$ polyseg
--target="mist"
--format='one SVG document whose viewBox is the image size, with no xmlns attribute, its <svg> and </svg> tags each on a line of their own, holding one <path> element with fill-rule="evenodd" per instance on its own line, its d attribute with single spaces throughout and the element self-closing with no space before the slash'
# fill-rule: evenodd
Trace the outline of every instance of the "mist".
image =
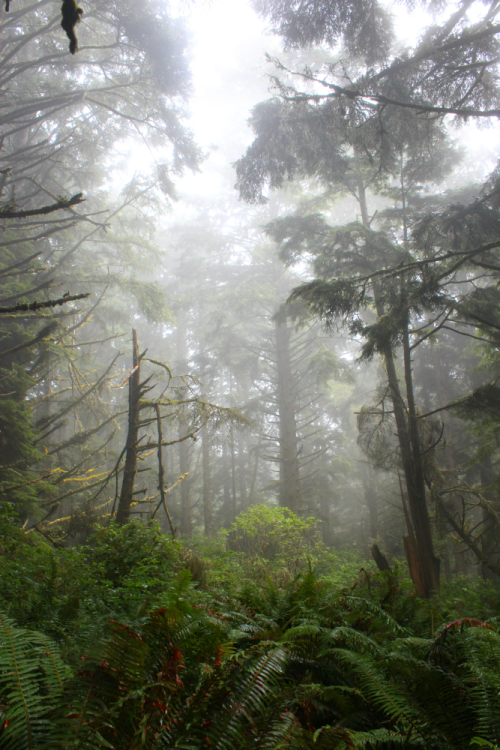
<svg viewBox="0 0 500 750">
<path fill-rule="evenodd" d="M 496 747 L 500 744 L 500 536 L 499 407 L 500 90 L 498 77 L 500 9 L 496 2 L 422 3 L 320 0 L 117 1 L 7 0 L 0 10 L 0 231 L 0 748 L 289 748 Z"/>
</svg>

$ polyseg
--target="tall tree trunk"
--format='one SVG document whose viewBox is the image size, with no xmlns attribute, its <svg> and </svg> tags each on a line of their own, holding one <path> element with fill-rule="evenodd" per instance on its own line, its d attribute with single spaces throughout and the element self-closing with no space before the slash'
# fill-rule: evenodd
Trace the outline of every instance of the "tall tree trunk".
<svg viewBox="0 0 500 750">
<path fill-rule="evenodd" d="M 369 467 L 365 464 L 362 470 L 362 482 L 366 504 L 369 512 L 370 530 L 370 535 L 372 543 L 377 539 L 378 533 L 378 507 L 377 496 L 373 484 L 373 478 L 370 474 Z"/>
<path fill-rule="evenodd" d="M 238 434 L 238 472 L 239 482 L 240 502 L 240 506 L 242 513 L 247 507 L 246 474 L 245 455 L 243 437 L 240 431 Z"/>
<path fill-rule="evenodd" d="M 131 505 L 133 501 L 133 494 L 135 479 L 137 471 L 137 448 L 139 428 L 139 404 L 141 391 L 140 386 L 140 359 L 137 336 L 137 332 L 133 328 L 132 335 L 133 367 L 132 373 L 129 378 L 129 399 L 128 422 L 128 432 L 126 444 L 125 464 L 121 490 L 116 517 L 117 523 L 124 524 L 129 521 Z"/>
<path fill-rule="evenodd" d="M 235 455 L 234 432 L 231 426 L 231 472 L 232 506 L 231 505 L 232 513 L 232 522 L 236 521 L 237 513 L 237 506 L 236 483 L 236 468 Z"/>
<path fill-rule="evenodd" d="M 233 517 L 230 486 L 231 472 L 229 457 L 228 444 L 227 428 L 224 428 L 224 434 L 222 460 L 223 484 L 223 510 L 224 526 L 229 527 L 233 521 Z"/>
<path fill-rule="evenodd" d="M 465 549 L 460 552 L 456 550 L 454 555 L 455 559 L 455 574 L 467 575 L 468 570 L 467 549 Z M 447 467 L 449 471 L 453 472 L 456 468 L 455 452 L 453 447 L 449 442 L 445 448 L 444 453 Z M 453 493 L 449 499 L 452 513 L 460 514 L 462 506 L 460 497 L 458 493 Z M 446 415 L 442 415 L 442 421 L 446 419 Z M 453 478 L 450 482 L 454 482 Z"/>
<path fill-rule="evenodd" d="M 440 561 L 435 554 L 427 502 L 417 417 L 414 399 L 411 366 L 411 352 L 409 343 L 408 324 L 403 332 L 404 373 L 407 393 L 408 419 L 404 400 L 400 388 L 393 353 L 388 344 L 383 355 L 393 406 L 399 445 L 407 489 L 410 511 L 407 515 L 408 535 L 405 539 L 405 548 L 412 577 L 419 596 L 429 598 L 433 592 L 439 589 Z M 358 189 L 363 225 L 370 227 L 364 184 L 360 180 Z M 373 287 L 377 314 L 380 319 L 385 312 L 378 285 L 374 282 Z"/>
<path fill-rule="evenodd" d="M 449 400 L 449 380 L 443 367 L 440 357 L 439 347 L 433 347 L 431 353 L 431 360 L 433 368 L 433 383 L 437 397 L 437 403 L 444 403 Z M 451 486 L 457 483 L 453 475 L 457 468 L 455 450 L 449 436 L 453 439 L 453 431 L 449 421 L 449 415 L 443 411 L 440 416 L 446 439 L 446 444 L 443 451 L 445 468 L 452 473 L 447 482 Z M 468 548 L 458 551 L 456 542 L 452 547 L 449 539 L 449 543 L 442 554 L 445 576 L 447 581 L 451 580 L 450 550 L 453 550 L 455 564 L 454 569 L 455 574 L 467 575 L 468 569 Z M 455 492 L 447 495 L 447 503 L 451 512 L 458 515 L 462 513 L 462 504 L 460 494 Z M 424 411 L 429 411 L 433 408 L 429 399 L 423 406 Z M 438 505 L 438 518 L 443 515 Z M 431 392 L 431 388 L 426 388 L 426 392 Z"/>
<path fill-rule="evenodd" d="M 286 317 L 280 315 L 275 322 L 276 352 L 278 383 L 278 399 L 279 421 L 280 466 L 279 500 L 281 506 L 287 507 L 295 513 L 300 513 L 300 492 L 296 418 L 296 407 L 290 356 L 290 331 L 287 325 Z"/>
<path fill-rule="evenodd" d="M 204 529 L 205 534 L 209 537 L 212 535 L 212 518 L 211 495 L 210 459 L 210 454 L 209 435 L 207 425 L 204 424 L 201 431 L 202 439 L 202 463 L 203 485 L 203 507 Z"/>
<path fill-rule="evenodd" d="M 488 513 L 488 509 L 483 507 L 482 511 L 484 531 L 481 538 L 482 551 L 485 557 L 488 562 L 498 566 L 500 559 L 500 530 L 493 514 Z M 497 513 L 500 508 L 500 505 L 492 493 L 484 489 L 494 481 L 495 475 L 490 458 L 487 458 L 480 468 L 481 484 L 482 488 L 481 491 L 484 498 L 496 507 Z M 482 564 L 482 575 L 485 580 L 491 580 L 498 584 L 499 578 L 487 565 Z"/>
<path fill-rule="evenodd" d="M 189 476 L 180 483 L 181 507 L 181 533 L 185 536 L 190 536 L 192 533 L 192 514 Z M 179 443 L 179 466 L 180 476 L 188 475 L 190 468 L 190 454 L 188 441 L 183 441 Z M 188 424 L 183 420 L 181 414 L 178 433 L 180 439 L 186 435 L 188 430 Z"/>
<path fill-rule="evenodd" d="M 186 374 L 188 367 L 187 338 L 187 327 L 185 317 L 182 311 L 179 311 L 177 321 L 177 369 L 179 374 Z M 183 536 L 191 536 L 192 532 L 192 515 L 189 477 L 180 483 L 180 493 L 181 503 L 180 514 L 181 520 L 180 529 Z M 190 461 L 190 452 L 188 441 L 185 440 L 178 443 L 179 459 L 179 471 L 181 477 L 189 473 Z M 180 440 L 188 433 L 189 427 L 182 408 L 180 411 L 178 428 L 178 436 Z"/>
<path fill-rule="evenodd" d="M 169 486 L 175 485 L 178 477 L 174 460 L 174 452 L 169 450 L 164 453 L 165 479 L 165 483 Z M 180 487 L 177 487 L 169 492 L 170 498 L 169 506 L 174 525 L 177 528 L 179 524 L 179 502 L 178 495 L 180 492 Z"/>
<path fill-rule="evenodd" d="M 202 500 L 204 531 L 206 536 L 210 537 L 212 534 L 212 513 L 211 490 L 210 459 L 210 437 L 208 428 L 205 419 L 201 427 L 202 457 Z M 207 356 L 203 341 L 199 341 L 198 354 L 201 367 L 201 379 L 202 383 L 201 396 L 204 402 L 207 399 L 209 371 L 207 367 L 209 360 Z M 202 303 L 200 301 L 199 310 L 200 322 L 203 320 L 205 315 Z"/>
<path fill-rule="evenodd" d="M 175 538 L 176 532 L 166 500 L 165 481 L 165 473 L 163 463 L 162 443 L 163 443 L 162 423 L 161 418 L 160 405 L 156 402 L 155 407 L 157 422 L 158 444 L 157 454 L 158 458 L 158 487 L 161 499 L 154 512 L 152 518 L 153 520 L 161 504 L 163 506 L 166 518 L 168 521 L 172 537 Z"/>
<path fill-rule="evenodd" d="M 255 447 L 255 459 L 252 474 L 249 496 L 248 505 L 252 506 L 254 503 L 255 488 L 257 479 L 259 463 L 260 455 L 261 440 L 259 437 L 259 440 Z M 248 452 L 249 458 L 251 455 L 251 449 Z"/>
</svg>

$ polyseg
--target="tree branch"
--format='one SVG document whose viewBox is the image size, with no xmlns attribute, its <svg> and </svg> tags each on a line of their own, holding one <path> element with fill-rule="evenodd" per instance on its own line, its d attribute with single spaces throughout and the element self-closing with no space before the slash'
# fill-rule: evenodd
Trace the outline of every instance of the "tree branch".
<svg viewBox="0 0 500 750">
<path fill-rule="evenodd" d="M 40 302 L 35 301 L 31 303 L 19 303 L 16 305 L 8 307 L 0 307 L 0 314 L 7 313 L 29 311 L 34 311 L 45 308 L 50 308 L 67 303 L 68 302 L 86 298 L 90 296 L 90 293 L 80 293 L 82 294 L 72 295 L 67 294 L 62 297 L 57 299 Z"/>
</svg>

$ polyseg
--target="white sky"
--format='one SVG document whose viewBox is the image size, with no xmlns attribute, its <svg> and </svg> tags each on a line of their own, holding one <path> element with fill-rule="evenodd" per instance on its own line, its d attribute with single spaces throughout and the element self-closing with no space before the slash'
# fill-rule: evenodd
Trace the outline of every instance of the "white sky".
<svg viewBox="0 0 500 750">
<path fill-rule="evenodd" d="M 264 70 L 265 52 L 275 55 L 280 53 L 280 40 L 265 34 L 265 24 L 252 9 L 248 0 L 196 0 L 192 3 L 180 0 L 178 5 L 172 2 L 174 14 L 179 13 L 184 16 L 191 33 L 191 64 L 194 92 L 189 105 L 191 116 L 189 124 L 199 145 L 211 154 L 202 166 L 201 174 L 187 176 L 176 182 L 180 198 L 219 195 L 230 190 L 234 180 L 230 164 L 243 154 L 252 137 L 246 121 L 253 106 L 267 97 L 268 80 Z M 456 134 L 476 161 L 484 162 L 486 173 L 500 152 L 500 130 L 497 124 L 487 129 L 481 129 L 473 122 Z M 405 45 L 416 43 L 421 30 L 429 23 L 429 17 L 421 8 L 410 14 L 401 2 L 393 7 L 397 35 Z M 129 174 L 152 159 L 146 148 L 136 144 L 127 164 Z M 444 12 L 448 15 L 452 4 L 448 2 Z"/>
<path fill-rule="evenodd" d="M 194 132 L 196 140 L 203 149 L 212 151 L 202 167 L 202 174 L 186 177 L 178 184 L 179 194 L 194 193 L 208 195 L 223 190 L 229 179 L 235 180 L 228 173 L 229 164 L 239 158 L 252 140 L 252 134 L 246 122 L 253 106 L 267 97 L 267 78 L 264 74 L 265 52 L 275 53 L 279 51 L 277 40 L 265 34 L 264 23 L 251 8 L 249 0 L 212 0 L 206 3 L 196 1 L 186 19 L 192 35 L 192 71 L 194 94 L 190 102 L 191 119 L 190 126 Z M 226 172 L 225 179 L 221 172 Z"/>
<path fill-rule="evenodd" d="M 190 108 L 192 113 L 191 125 L 198 143 L 207 149 L 212 145 L 224 149 L 224 155 L 213 153 L 202 167 L 203 174 L 183 179 L 179 187 L 180 194 L 193 193 L 208 195 L 221 189 L 226 182 L 218 180 L 218 170 L 228 158 L 233 161 L 243 154 L 246 147 L 251 141 L 251 133 L 246 122 L 252 107 L 267 96 L 267 79 L 263 73 L 264 53 L 280 54 L 280 41 L 265 34 L 265 24 L 251 8 L 249 0 L 212 0 L 205 3 L 194 2 L 186 18 L 192 33 L 192 66 L 194 93 Z M 487 173 L 500 154 L 500 129 L 496 123 L 485 130 L 472 122 L 455 134 L 474 158 L 483 161 Z M 421 7 L 410 14 L 403 3 L 393 5 L 396 34 L 403 44 L 414 44 L 429 21 L 429 15 Z M 453 4 L 447 3 L 442 14 L 447 17 Z M 485 7 L 478 1 L 475 5 L 481 10 Z M 469 12 L 473 18 L 475 11 L 474 4 Z M 256 82 L 251 86 L 252 74 Z"/>
</svg>

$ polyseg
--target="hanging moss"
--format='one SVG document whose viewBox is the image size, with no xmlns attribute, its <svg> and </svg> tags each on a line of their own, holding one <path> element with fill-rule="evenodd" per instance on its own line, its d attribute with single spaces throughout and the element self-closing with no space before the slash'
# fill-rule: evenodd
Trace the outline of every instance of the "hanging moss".
<svg viewBox="0 0 500 750">
<path fill-rule="evenodd" d="M 78 49 L 78 41 L 74 30 L 76 25 L 80 22 L 83 11 L 77 4 L 75 0 L 63 0 L 61 8 L 62 17 L 61 26 L 66 33 L 67 36 L 70 41 L 69 48 L 71 54 L 75 54 Z"/>
<path fill-rule="evenodd" d="M 78 6 L 76 0 L 63 0 L 61 8 L 62 15 L 61 26 L 65 32 L 70 42 L 69 47 L 71 54 L 75 54 L 78 50 L 78 41 L 74 30 L 76 25 L 79 23 L 83 14 L 83 9 Z M 5 12 L 9 12 L 10 8 L 10 0 L 5 0 Z"/>
</svg>

